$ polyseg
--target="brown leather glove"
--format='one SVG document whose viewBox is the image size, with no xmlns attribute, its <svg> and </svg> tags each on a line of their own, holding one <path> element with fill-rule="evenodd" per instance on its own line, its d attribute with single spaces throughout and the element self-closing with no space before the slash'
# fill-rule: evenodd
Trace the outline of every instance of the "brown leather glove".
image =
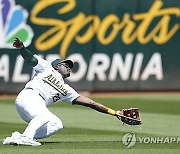
<svg viewBox="0 0 180 154">
<path fill-rule="evenodd" d="M 130 109 L 125 109 L 117 111 L 116 113 L 116 117 L 124 123 L 130 125 L 138 125 L 142 124 L 140 115 L 139 110 L 138 108 L 128 108 Z"/>
</svg>

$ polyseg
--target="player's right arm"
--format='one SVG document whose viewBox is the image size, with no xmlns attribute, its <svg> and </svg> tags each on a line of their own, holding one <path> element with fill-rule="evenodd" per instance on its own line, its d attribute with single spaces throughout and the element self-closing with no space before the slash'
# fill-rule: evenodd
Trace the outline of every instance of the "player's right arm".
<svg viewBox="0 0 180 154">
<path fill-rule="evenodd" d="M 13 44 L 13 46 L 17 48 L 20 52 L 20 53 L 24 59 L 30 66 L 35 67 L 38 63 L 38 59 L 34 56 L 33 55 L 30 51 L 26 49 L 22 41 L 17 38 L 16 38 Z"/>
<path fill-rule="evenodd" d="M 119 115 L 119 112 L 118 111 L 114 111 L 113 109 L 107 107 L 100 103 L 96 102 L 93 100 L 87 97 L 80 95 L 80 96 L 73 100 L 72 103 L 74 105 L 79 105 L 92 108 L 93 109 L 99 112 L 112 115 L 115 116 Z"/>
</svg>

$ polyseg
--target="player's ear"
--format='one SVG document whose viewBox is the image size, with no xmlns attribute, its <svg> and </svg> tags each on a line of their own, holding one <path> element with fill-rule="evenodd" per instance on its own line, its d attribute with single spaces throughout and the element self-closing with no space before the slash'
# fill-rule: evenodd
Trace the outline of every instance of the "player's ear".
<svg viewBox="0 0 180 154">
<path fill-rule="evenodd" d="M 56 70 L 58 70 L 58 66 L 56 64 L 53 68 Z"/>
</svg>

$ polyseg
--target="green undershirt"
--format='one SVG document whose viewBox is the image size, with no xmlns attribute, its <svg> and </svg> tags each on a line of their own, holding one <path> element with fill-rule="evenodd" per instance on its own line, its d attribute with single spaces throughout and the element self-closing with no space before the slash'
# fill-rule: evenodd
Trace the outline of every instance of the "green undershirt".
<svg viewBox="0 0 180 154">
<path fill-rule="evenodd" d="M 37 57 L 36 59 L 31 52 L 27 49 L 25 48 L 21 48 L 23 49 L 19 49 L 20 53 L 24 59 L 31 67 L 35 67 L 38 63 Z"/>
</svg>

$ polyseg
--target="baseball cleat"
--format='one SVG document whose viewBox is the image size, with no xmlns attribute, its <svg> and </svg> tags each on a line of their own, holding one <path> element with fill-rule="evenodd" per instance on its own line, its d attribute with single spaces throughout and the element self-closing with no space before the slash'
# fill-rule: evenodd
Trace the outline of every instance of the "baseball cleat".
<svg viewBox="0 0 180 154">
<path fill-rule="evenodd" d="M 11 137 L 6 137 L 3 142 L 4 145 L 10 145 L 11 141 Z"/>
<path fill-rule="evenodd" d="M 35 139 L 29 138 L 23 135 L 16 131 L 16 132 L 13 133 L 11 137 L 7 137 L 3 142 L 4 145 L 22 145 L 33 146 L 37 146 L 41 145 L 41 143 L 34 140 Z"/>
</svg>

